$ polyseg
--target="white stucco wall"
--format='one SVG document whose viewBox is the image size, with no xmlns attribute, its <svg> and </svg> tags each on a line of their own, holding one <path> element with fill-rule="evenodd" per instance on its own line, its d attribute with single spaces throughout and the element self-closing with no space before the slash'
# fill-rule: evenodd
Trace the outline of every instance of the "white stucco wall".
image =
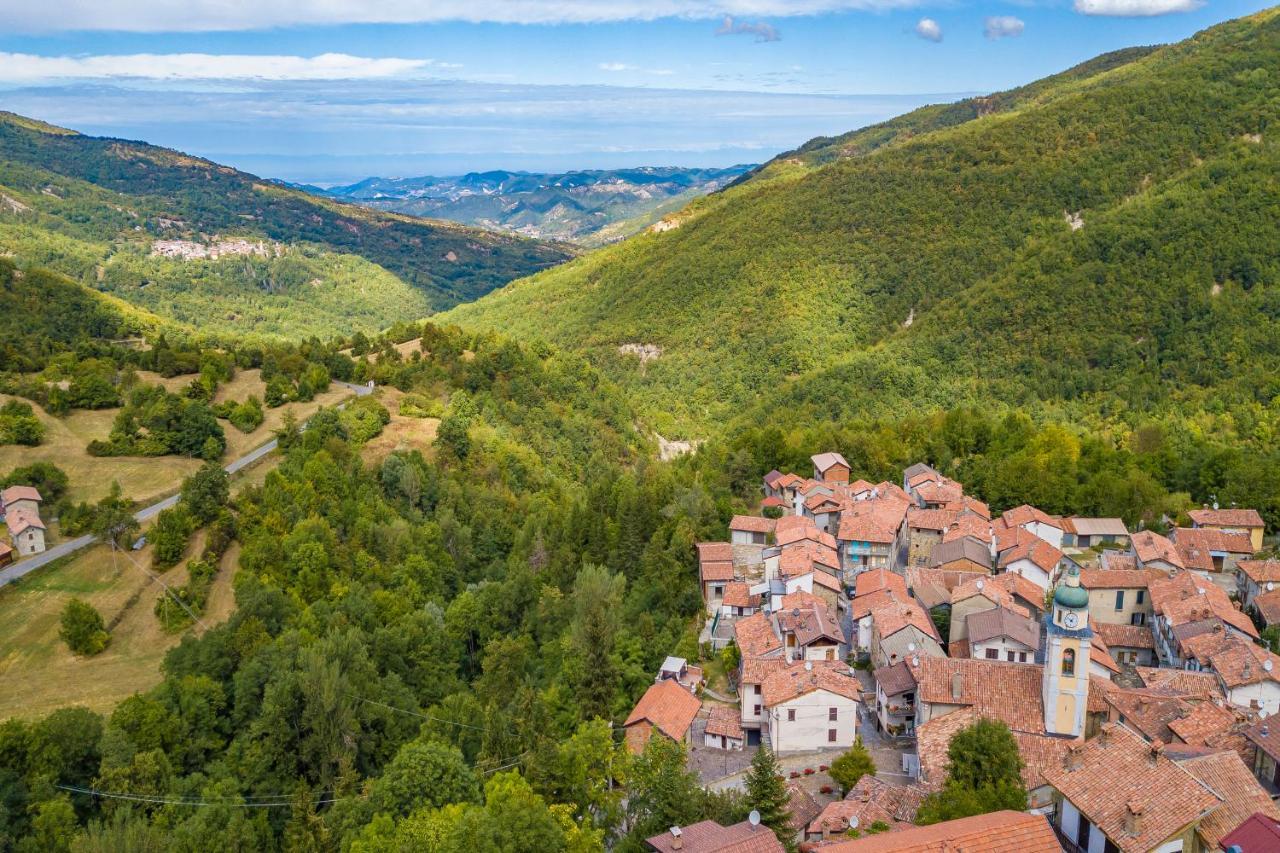
<svg viewBox="0 0 1280 853">
<path fill-rule="evenodd" d="M 775 752 L 802 751 L 850 747 L 853 743 L 857 733 L 858 702 L 826 690 L 815 690 L 768 709 L 771 742 Z M 837 709 L 837 721 L 829 721 L 829 710 L 832 706 Z M 829 740 L 829 729 L 837 731 L 835 742 Z M 795 709 L 795 721 L 788 720 L 788 711 Z"/>
</svg>

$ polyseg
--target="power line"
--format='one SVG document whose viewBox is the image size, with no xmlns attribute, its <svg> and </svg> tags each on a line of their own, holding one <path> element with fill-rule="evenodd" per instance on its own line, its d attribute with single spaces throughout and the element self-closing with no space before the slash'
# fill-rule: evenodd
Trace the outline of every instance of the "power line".
<svg viewBox="0 0 1280 853">
<path fill-rule="evenodd" d="M 136 568 L 148 575 L 152 581 L 161 586 L 167 594 L 181 608 L 203 629 L 208 630 L 208 627 L 174 591 L 157 575 L 143 567 L 129 556 L 118 549 L 113 539 L 109 539 L 113 557 L 113 564 L 115 564 L 115 555 L 120 552 Z"/>
<path fill-rule="evenodd" d="M 56 785 L 59 789 L 101 798 L 160 805 L 168 805 L 198 807 L 268 808 L 293 807 L 292 798 L 287 795 L 270 795 L 273 801 L 261 802 L 246 802 L 247 797 L 240 797 L 240 801 L 142 795 L 120 792 L 110 792 L 76 786 Z M 312 805 L 324 805 L 354 799 L 365 799 L 364 794 L 342 797 L 331 796 L 307 801 Z"/>
</svg>

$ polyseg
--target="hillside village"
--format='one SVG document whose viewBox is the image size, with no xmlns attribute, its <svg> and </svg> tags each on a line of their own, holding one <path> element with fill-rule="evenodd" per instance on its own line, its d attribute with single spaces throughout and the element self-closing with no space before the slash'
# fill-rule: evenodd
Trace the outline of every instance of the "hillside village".
<svg viewBox="0 0 1280 853">
<path fill-rule="evenodd" d="M 1189 512 L 1188 526 L 1130 532 L 1119 518 L 1056 517 L 1024 504 L 997 515 L 961 485 L 921 462 L 904 470 L 901 483 L 857 481 L 839 452 L 815 454 L 807 476 L 773 470 L 763 477 L 760 515 L 733 517 L 728 541 L 697 544 L 700 580 L 705 609 L 704 649 L 736 649 L 736 702 L 699 701 L 702 670 L 671 658 L 626 722 L 626 739 L 634 750 L 656 735 L 689 742 L 696 752 L 751 752 L 764 743 L 780 756 L 848 749 L 859 735 L 901 757 L 900 771 L 864 777 L 847 796 L 821 806 L 793 783 L 792 810 L 796 841 L 808 850 L 992 850 L 1147 851 L 1280 850 L 1280 728 L 1272 718 L 1280 708 L 1280 659 L 1260 638 L 1280 617 L 1280 559 L 1262 559 L 1264 522 L 1254 509 L 1207 507 Z M 1027 814 L 1002 812 L 920 827 L 912 825 L 923 797 L 944 785 L 952 737 L 981 719 L 997 720 L 1012 732 L 1023 762 Z M 766 850 L 773 846 L 737 846 L 752 827 L 710 825 L 649 840 L 654 850 Z M 857 828 L 874 825 L 878 834 L 856 841 Z"/>
</svg>

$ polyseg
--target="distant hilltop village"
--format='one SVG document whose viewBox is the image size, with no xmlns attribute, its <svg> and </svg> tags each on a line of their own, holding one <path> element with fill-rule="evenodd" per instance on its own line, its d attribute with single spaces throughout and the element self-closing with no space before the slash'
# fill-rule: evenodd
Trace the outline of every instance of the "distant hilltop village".
<svg viewBox="0 0 1280 853">
<path fill-rule="evenodd" d="M 988 850 L 1155 851 L 1280 850 L 1280 720 L 1280 658 L 1262 642 L 1260 631 L 1280 621 L 1280 561 L 1260 558 L 1264 523 L 1256 510 L 1207 508 L 1189 512 L 1189 526 L 1130 532 L 1120 518 L 1058 517 L 1024 504 L 994 516 L 986 503 L 925 463 L 909 466 L 900 483 L 856 481 L 842 454 L 815 454 L 807 476 L 773 470 L 764 476 L 760 515 L 732 517 L 728 541 L 697 544 L 701 589 L 706 609 L 702 647 L 733 652 L 738 706 L 703 708 L 697 696 L 703 672 L 672 657 L 627 721 L 626 741 L 637 751 L 652 737 L 665 736 L 729 754 L 768 745 L 780 755 L 852 747 L 860 730 L 901 755 L 900 781 L 866 776 L 853 791 L 797 822 L 797 839 L 808 849 L 897 851 Z M 1002 812 L 924 827 L 912 826 L 920 801 L 946 782 L 952 737 L 984 718 L 1007 725 L 1018 745 L 1029 814 Z M 739 849 L 687 844 L 683 834 L 649 839 L 654 849 Z M 688 827 L 730 844 L 747 827 Z M 860 820 L 883 834 L 853 842 Z M 1257 838 L 1276 838 L 1277 847 L 1256 846 Z"/>
</svg>

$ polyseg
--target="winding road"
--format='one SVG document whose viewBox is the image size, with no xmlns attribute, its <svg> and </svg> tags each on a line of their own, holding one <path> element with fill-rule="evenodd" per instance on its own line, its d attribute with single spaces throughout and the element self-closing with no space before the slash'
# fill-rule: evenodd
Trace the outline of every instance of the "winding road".
<svg viewBox="0 0 1280 853">
<path fill-rule="evenodd" d="M 33 571 L 59 559 L 74 553 L 94 543 L 97 537 L 86 535 L 57 544 L 38 555 L 25 558 L 0 571 L 0 588 L 23 577 Z M 234 474 L 256 463 L 277 449 L 278 442 L 275 438 L 224 466 L 228 474 Z M 141 509 L 134 515 L 139 523 L 149 521 L 161 512 L 176 505 L 180 496 L 176 494 Z M 357 397 L 366 396 L 373 392 L 373 387 L 334 380 L 333 384 L 350 391 Z M 337 407 L 342 408 L 345 402 Z"/>
</svg>

